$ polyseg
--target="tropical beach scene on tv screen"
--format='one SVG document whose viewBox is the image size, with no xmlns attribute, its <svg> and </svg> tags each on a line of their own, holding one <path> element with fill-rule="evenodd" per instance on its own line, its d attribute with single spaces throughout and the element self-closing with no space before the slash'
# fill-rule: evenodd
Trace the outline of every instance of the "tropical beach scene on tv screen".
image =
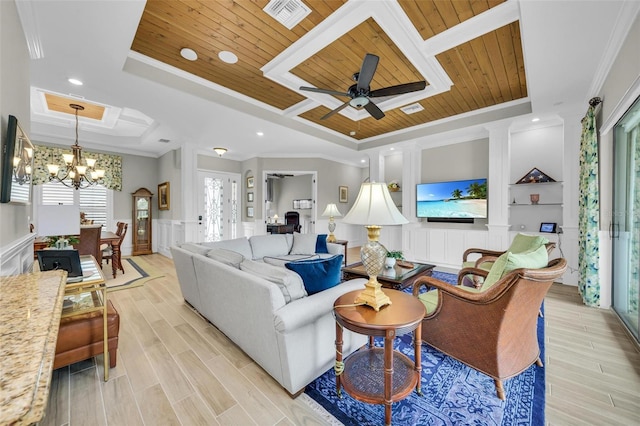
<svg viewBox="0 0 640 426">
<path fill-rule="evenodd" d="M 475 179 L 421 184 L 417 185 L 417 216 L 429 218 L 487 218 L 487 180 L 483 178 L 481 179 Z"/>
</svg>

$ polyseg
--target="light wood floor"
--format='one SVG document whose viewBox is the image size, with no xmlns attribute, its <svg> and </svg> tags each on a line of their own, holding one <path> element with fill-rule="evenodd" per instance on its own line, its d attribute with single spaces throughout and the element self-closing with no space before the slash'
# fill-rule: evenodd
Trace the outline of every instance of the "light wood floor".
<svg viewBox="0 0 640 426">
<path fill-rule="evenodd" d="M 325 425 L 330 423 L 328 419 L 310 408 L 302 396 L 294 400 L 270 377 L 221 333 L 186 306 L 181 297 L 172 261 L 160 255 L 151 255 L 144 258 L 165 276 L 149 282 L 141 287 L 110 293 L 110 297 L 121 316 L 117 368 L 111 369 L 109 382 L 102 382 L 102 357 L 54 370 L 50 399 L 43 425 L 155 425 L 172 424 L 195 425 Z M 640 355 L 610 312 L 582 306 L 574 287 L 554 285 L 545 302 L 546 335 L 547 421 L 549 425 L 627 425 L 640 423 Z M 359 256 L 357 248 L 351 248 L 348 259 L 355 259 Z"/>
</svg>

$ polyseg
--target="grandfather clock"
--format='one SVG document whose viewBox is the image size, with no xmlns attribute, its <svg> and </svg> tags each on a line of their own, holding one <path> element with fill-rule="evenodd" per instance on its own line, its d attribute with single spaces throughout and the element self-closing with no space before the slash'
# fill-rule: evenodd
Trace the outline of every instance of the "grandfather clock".
<svg viewBox="0 0 640 426">
<path fill-rule="evenodd" d="M 141 188 L 132 194 L 133 200 L 133 231 L 132 235 L 133 243 L 133 248 L 132 255 L 152 254 L 152 232 L 151 228 L 152 216 L 151 209 L 152 205 L 151 200 L 153 195 L 147 188 Z"/>
</svg>

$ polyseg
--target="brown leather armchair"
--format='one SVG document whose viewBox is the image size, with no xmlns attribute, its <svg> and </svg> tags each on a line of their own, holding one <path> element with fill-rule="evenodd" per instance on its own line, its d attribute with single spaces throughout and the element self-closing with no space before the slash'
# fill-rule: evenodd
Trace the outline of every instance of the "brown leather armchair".
<svg viewBox="0 0 640 426">
<path fill-rule="evenodd" d="M 565 259 L 559 258 L 550 261 L 545 269 L 517 269 L 507 274 L 486 290 L 465 289 L 460 287 L 465 275 L 470 273 L 486 277 L 488 272 L 480 269 L 466 268 L 460 271 L 457 287 L 430 277 L 420 277 L 414 282 L 413 295 L 418 297 L 421 286 L 437 288 L 439 292 L 436 308 L 425 316 L 422 327 L 422 339 L 425 343 L 494 379 L 497 395 L 500 399 L 505 400 L 502 380 L 518 375 L 534 363 L 542 366 L 537 338 L 537 324 L 539 307 L 552 283 L 564 273 L 567 267 Z"/>
</svg>

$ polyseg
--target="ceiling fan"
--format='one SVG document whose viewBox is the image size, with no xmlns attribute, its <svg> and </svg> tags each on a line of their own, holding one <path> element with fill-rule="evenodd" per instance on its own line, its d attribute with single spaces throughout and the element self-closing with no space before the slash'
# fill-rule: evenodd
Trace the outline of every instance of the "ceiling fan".
<svg viewBox="0 0 640 426">
<path fill-rule="evenodd" d="M 351 99 L 322 117 L 322 120 L 329 118 L 349 105 L 357 109 L 365 108 L 369 114 L 378 120 L 385 116 L 384 112 L 369 99 L 371 98 L 398 95 L 412 92 L 422 90 L 426 87 L 426 81 L 421 81 L 402 84 L 379 89 L 371 91 L 369 85 L 374 75 L 379 61 L 379 57 L 375 55 L 367 53 L 364 58 L 360 71 L 355 73 L 352 78 L 356 83 L 349 87 L 348 92 L 341 92 L 328 89 L 323 89 L 311 87 L 300 87 L 300 90 L 315 92 L 338 96 L 345 96 Z"/>
</svg>

